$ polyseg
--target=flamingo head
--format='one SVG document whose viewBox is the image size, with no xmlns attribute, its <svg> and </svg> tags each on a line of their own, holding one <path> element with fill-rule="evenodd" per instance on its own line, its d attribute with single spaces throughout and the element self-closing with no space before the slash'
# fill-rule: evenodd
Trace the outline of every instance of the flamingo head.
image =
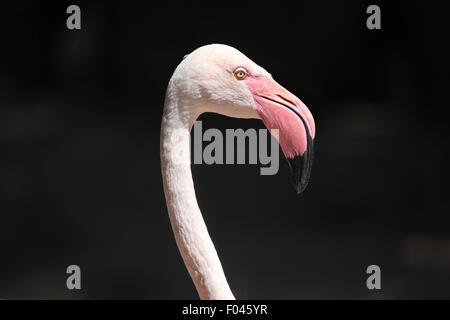
<svg viewBox="0 0 450 320">
<path fill-rule="evenodd" d="M 277 83 L 270 74 L 239 51 L 229 46 L 218 44 L 214 44 L 201 47 L 185 57 L 178 67 L 171 81 L 177 84 L 177 88 L 184 97 L 201 112 L 215 112 L 236 118 L 256 118 L 261 119 L 269 131 L 277 138 L 291 169 L 293 185 L 298 194 L 303 192 L 307 186 L 311 173 L 313 157 L 313 144 L 315 136 L 315 124 L 312 114 L 303 102 L 293 94 Z"/>
</svg>

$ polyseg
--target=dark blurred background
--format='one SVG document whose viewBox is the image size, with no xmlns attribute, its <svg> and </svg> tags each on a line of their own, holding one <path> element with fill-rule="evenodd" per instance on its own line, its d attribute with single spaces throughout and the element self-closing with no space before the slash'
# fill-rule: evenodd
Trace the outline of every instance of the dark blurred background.
<svg viewBox="0 0 450 320">
<path fill-rule="evenodd" d="M 66 9 L 70 2 L 50 3 L 17 0 L 0 4 L 0 298 L 121 298 L 179 299 L 198 298 L 175 244 L 166 209 L 160 172 L 159 134 L 165 89 L 171 74 L 184 55 L 207 43 L 224 43 L 235 47 L 272 73 L 276 80 L 303 100 L 315 116 L 317 131 L 315 160 L 311 183 L 304 194 L 297 196 L 291 186 L 287 163 L 282 158 L 280 172 L 274 176 L 260 176 L 258 165 L 196 165 L 192 167 L 199 204 L 236 298 L 258 299 L 349 298 L 450 298 L 450 235 L 448 155 L 448 5 L 422 1 L 296 1 L 297 5 L 277 2 L 234 5 L 227 2 L 205 5 L 120 1 L 112 3 L 76 1 L 81 8 L 82 30 L 70 32 L 66 27 Z M 232 119 L 213 114 L 202 114 L 203 128 L 263 128 L 261 121 Z M 75 264 L 82 268 L 82 291 L 69 291 L 66 287 L 66 266 Z M 369 291 L 366 287 L 366 267 L 372 264 L 381 266 L 381 290 Z M 381 9 L 382 30 L 366 29 L 366 7 L 377 3 Z"/>
</svg>

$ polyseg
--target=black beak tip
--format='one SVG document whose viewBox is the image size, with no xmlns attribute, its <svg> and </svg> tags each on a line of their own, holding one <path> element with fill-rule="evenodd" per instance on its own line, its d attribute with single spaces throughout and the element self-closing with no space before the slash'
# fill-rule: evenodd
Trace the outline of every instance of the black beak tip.
<svg viewBox="0 0 450 320">
<path fill-rule="evenodd" d="M 311 172 L 312 162 L 312 150 L 307 150 L 302 156 L 298 155 L 292 158 L 287 158 L 290 167 L 292 178 L 292 183 L 295 190 L 298 195 L 304 192 L 308 185 Z"/>
<path fill-rule="evenodd" d="M 307 183 L 304 185 L 303 186 L 300 182 L 296 183 L 295 182 L 293 183 L 294 189 L 295 189 L 297 194 L 300 194 L 306 190 L 307 184 Z"/>
</svg>

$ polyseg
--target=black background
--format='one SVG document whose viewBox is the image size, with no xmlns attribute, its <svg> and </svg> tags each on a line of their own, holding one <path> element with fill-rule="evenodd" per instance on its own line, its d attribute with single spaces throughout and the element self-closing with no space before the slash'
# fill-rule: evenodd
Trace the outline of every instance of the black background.
<svg viewBox="0 0 450 320">
<path fill-rule="evenodd" d="M 295 5 L 276 2 L 239 5 L 226 2 L 209 5 L 120 1 L 106 3 L 77 1 L 82 13 L 82 30 L 70 32 L 66 27 L 66 3 L 10 1 L 0 4 L 0 298 L 118 298 L 187 299 L 198 297 L 177 249 L 167 215 L 161 181 L 159 155 L 159 129 L 166 85 L 181 57 L 202 45 L 219 42 L 234 46 L 273 74 L 277 81 L 301 98 L 314 114 L 317 130 L 315 161 L 310 185 L 304 194 L 297 196 L 290 184 L 287 164 L 282 158 L 280 172 L 274 176 L 260 176 L 258 165 L 194 165 L 192 169 L 199 203 L 234 294 L 240 299 L 365 298 L 450 298 L 450 260 L 448 156 L 448 4 L 413 1 L 373 2 L 381 7 L 382 30 L 366 29 L 368 1 L 297 1 Z M 202 114 L 203 128 L 263 128 L 261 121 L 233 119 L 214 114 Z M 77 263 L 82 268 L 82 291 L 66 290 L 66 266 Z M 366 268 L 375 263 L 382 269 L 382 291 L 369 291 L 366 287 Z"/>
</svg>

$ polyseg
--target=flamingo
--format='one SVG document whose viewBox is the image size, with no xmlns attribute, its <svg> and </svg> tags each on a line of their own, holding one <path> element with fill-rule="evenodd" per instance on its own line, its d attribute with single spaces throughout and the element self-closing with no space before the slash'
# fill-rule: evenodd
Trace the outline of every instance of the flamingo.
<svg viewBox="0 0 450 320">
<path fill-rule="evenodd" d="M 301 193 L 306 187 L 310 176 L 313 156 L 313 142 L 315 135 L 315 124 L 312 114 L 302 101 L 278 84 L 266 70 L 259 66 L 235 48 L 222 44 L 210 44 L 199 48 L 185 56 L 174 72 L 168 84 L 165 99 L 161 125 L 160 148 L 161 166 L 165 197 L 171 225 L 176 242 L 186 267 L 202 300 L 235 300 L 234 296 L 228 284 L 220 261 L 204 221 L 196 199 L 190 164 L 190 132 L 194 122 L 201 113 L 208 112 L 217 113 L 232 117 L 261 119 L 271 133 L 274 128 L 278 130 L 278 141 L 289 163 L 292 175 L 292 182 L 297 193 Z"/>
</svg>

